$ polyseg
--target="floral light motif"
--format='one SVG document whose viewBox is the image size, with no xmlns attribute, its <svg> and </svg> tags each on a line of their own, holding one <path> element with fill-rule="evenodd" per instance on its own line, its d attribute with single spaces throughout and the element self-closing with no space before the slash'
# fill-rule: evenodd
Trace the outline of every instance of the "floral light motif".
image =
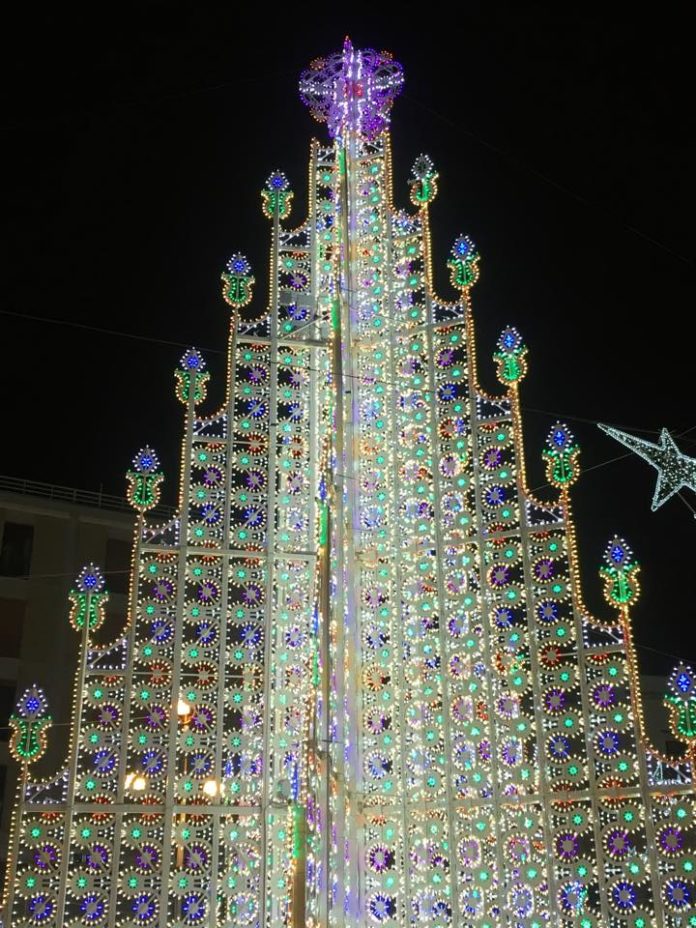
<svg viewBox="0 0 696 928">
<path fill-rule="evenodd" d="M 286 219 L 290 216 L 292 198 L 294 194 L 290 188 L 289 182 L 285 174 L 279 170 L 271 174 L 261 192 L 263 215 L 270 220 L 277 216 L 278 219 Z"/>
<path fill-rule="evenodd" d="M 53 722 L 48 712 L 48 703 L 43 690 L 34 684 L 22 694 L 9 721 L 12 732 L 9 744 L 10 753 L 16 761 L 27 764 L 38 760 L 45 752 L 47 745 L 47 730 Z"/>
<path fill-rule="evenodd" d="M 600 568 L 600 574 L 604 581 L 604 592 L 605 598 L 610 605 L 622 607 L 636 602 L 640 592 L 638 577 L 640 567 L 638 563 L 633 561 L 633 553 L 630 547 L 623 539 L 616 536 L 609 542 L 604 557 L 605 565 Z"/>
<path fill-rule="evenodd" d="M 565 489 L 577 480 L 579 475 L 579 469 L 577 465 L 580 450 L 574 439 L 573 435 L 567 425 L 557 422 L 550 431 L 546 443 L 548 447 L 541 452 L 546 464 L 546 474 L 548 482 L 553 486 L 561 489 Z"/>
<path fill-rule="evenodd" d="M 97 631 L 102 625 L 105 618 L 105 608 L 109 598 L 109 594 L 105 589 L 105 579 L 100 569 L 91 563 L 82 569 L 75 582 L 75 586 L 70 592 L 68 597 L 71 604 L 69 617 L 71 626 L 77 631 L 81 631 L 86 623 L 91 631 Z"/>
<path fill-rule="evenodd" d="M 251 273 L 251 267 L 247 258 L 240 253 L 236 253 L 227 262 L 226 271 L 222 273 L 221 278 L 223 282 L 223 298 L 231 307 L 239 309 L 251 303 L 255 279 Z"/>
<path fill-rule="evenodd" d="M 409 180 L 411 201 L 414 206 L 421 207 L 432 202 L 437 194 L 437 186 L 438 174 L 430 157 L 426 154 L 421 154 L 414 162 Z"/>
<path fill-rule="evenodd" d="M 480 256 L 472 240 L 467 236 L 463 235 L 456 239 L 451 250 L 452 257 L 447 262 L 453 287 L 467 293 L 477 281 L 479 276 L 479 266 Z"/>
<path fill-rule="evenodd" d="M 668 692 L 665 697 L 664 701 L 670 712 L 670 720 L 672 732 L 676 738 L 685 744 L 688 752 L 692 753 L 696 752 L 696 677 L 692 668 L 684 664 L 679 664 L 672 673 L 668 681 Z"/>
<path fill-rule="evenodd" d="M 154 508 L 159 502 L 164 475 L 159 471 L 159 462 L 157 454 L 147 445 L 134 456 L 132 468 L 126 474 L 129 485 L 128 492 L 128 499 L 133 507 L 143 513 Z"/>
<path fill-rule="evenodd" d="M 497 364 L 497 377 L 505 385 L 517 383 L 522 380 L 527 372 L 526 348 L 519 332 L 514 326 L 508 326 L 501 333 L 496 344 L 497 349 L 493 356 Z"/>
<path fill-rule="evenodd" d="M 181 359 L 179 368 L 175 370 L 176 388 L 177 398 L 184 404 L 188 404 L 191 397 L 191 390 L 193 389 L 193 402 L 195 406 L 206 399 L 207 385 L 211 375 L 205 370 L 206 366 L 204 358 L 194 347 L 185 352 Z"/>
</svg>

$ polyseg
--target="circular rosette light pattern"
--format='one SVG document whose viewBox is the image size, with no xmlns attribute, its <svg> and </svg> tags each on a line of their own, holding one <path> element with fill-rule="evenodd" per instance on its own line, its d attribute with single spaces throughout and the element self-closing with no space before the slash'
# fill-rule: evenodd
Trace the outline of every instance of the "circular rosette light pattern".
<svg viewBox="0 0 696 928">
<path fill-rule="evenodd" d="M 410 199 L 414 206 L 421 207 L 432 202 L 437 194 L 437 184 L 438 174 L 430 157 L 426 154 L 421 154 L 414 162 L 409 179 L 410 191 Z"/>
<path fill-rule="evenodd" d="M 527 349 L 517 328 L 508 325 L 501 333 L 496 344 L 496 350 L 493 357 L 497 365 L 497 377 L 503 385 L 517 383 L 523 379 L 527 372 Z"/>
<path fill-rule="evenodd" d="M 567 425 L 557 422 L 551 429 L 546 442 L 547 447 L 541 452 L 546 465 L 546 476 L 549 483 L 559 489 L 564 489 L 576 481 L 579 475 L 578 461 L 580 450 L 576 443 L 573 435 Z"/>
<path fill-rule="evenodd" d="M 629 545 L 616 535 L 608 544 L 604 557 L 604 565 L 600 567 L 600 575 L 604 582 L 604 595 L 607 602 L 612 606 L 621 607 L 632 605 L 637 601 L 640 591 L 638 576 L 640 566 L 633 558 L 633 553 Z"/>
<path fill-rule="evenodd" d="M 105 588 L 104 576 L 99 568 L 91 563 L 82 569 L 75 582 L 75 586 L 70 592 L 68 598 L 71 605 L 69 619 L 71 626 L 77 631 L 81 631 L 86 623 L 91 631 L 95 631 L 103 624 L 105 617 L 105 608 L 109 595 Z"/>
<path fill-rule="evenodd" d="M 479 277 L 479 266 L 480 256 L 473 242 L 468 236 L 462 235 L 456 239 L 451 250 L 452 257 L 447 262 L 453 287 L 467 294 L 469 290 L 477 281 Z"/>
<path fill-rule="evenodd" d="M 261 193 L 263 215 L 270 220 L 276 217 L 280 219 L 287 219 L 291 211 L 291 202 L 294 194 L 290 188 L 289 182 L 284 172 L 274 171 L 269 177 Z"/>
<path fill-rule="evenodd" d="M 205 370 L 206 366 L 204 358 L 196 348 L 189 348 L 181 359 L 179 368 L 175 370 L 176 388 L 176 396 L 185 406 L 192 399 L 194 406 L 205 400 L 207 391 L 207 384 L 211 375 Z"/>
<path fill-rule="evenodd" d="M 342 138 L 350 131 L 370 140 L 374 139 L 388 127 L 391 107 L 403 84 L 403 69 L 388 51 L 357 50 L 347 37 L 342 52 L 314 60 L 301 75 L 299 86 L 302 101 L 318 121 L 326 122 L 331 136 Z"/>
<path fill-rule="evenodd" d="M 240 253 L 236 253 L 227 262 L 226 269 L 221 276 L 223 283 L 222 295 L 224 300 L 232 307 L 238 309 L 248 305 L 251 301 L 253 294 L 253 286 L 256 280 L 251 273 L 251 266 L 247 258 Z"/>
<path fill-rule="evenodd" d="M 48 704 L 44 691 L 34 684 L 24 692 L 17 703 L 15 710 L 8 721 L 12 732 L 10 739 L 9 748 L 11 755 L 16 761 L 26 764 L 36 761 L 44 754 L 47 744 L 47 736 L 46 731 L 53 721 L 48 713 Z"/>
<path fill-rule="evenodd" d="M 127 494 L 130 504 L 137 510 L 143 513 L 154 508 L 158 504 L 161 493 L 161 485 L 165 477 L 159 470 L 159 460 L 156 453 L 147 445 L 134 456 L 132 468 L 125 474 L 129 483 Z"/>
<path fill-rule="evenodd" d="M 691 667 L 682 663 L 673 670 L 668 680 L 668 691 L 664 700 L 670 715 L 670 727 L 675 738 L 684 744 L 690 753 L 696 752 L 696 675 Z"/>
</svg>

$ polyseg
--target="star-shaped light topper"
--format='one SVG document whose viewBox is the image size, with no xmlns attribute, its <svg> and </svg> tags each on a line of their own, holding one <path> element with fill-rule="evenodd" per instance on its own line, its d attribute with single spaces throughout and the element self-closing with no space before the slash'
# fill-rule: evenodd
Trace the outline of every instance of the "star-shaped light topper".
<svg viewBox="0 0 696 928">
<path fill-rule="evenodd" d="M 681 452 L 666 428 L 662 429 L 658 444 L 648 441 L 609 426 L 597 423 L 600 429 L 648 462 L 658 471 L 658 478 L 651 506 L 653 512 L 662 505 L 682 488 L 687 487 L 696 492 L 696 458 L 688 457 Z"/>
</svg>

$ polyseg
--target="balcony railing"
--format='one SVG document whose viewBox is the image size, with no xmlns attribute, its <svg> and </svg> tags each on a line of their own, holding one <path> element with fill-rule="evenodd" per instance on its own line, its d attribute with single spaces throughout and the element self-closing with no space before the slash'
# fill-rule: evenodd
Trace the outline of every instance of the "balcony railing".
<svg viewBox="0 0 696 928">
<path fill-rule="evenodd" d="M 96 492 L 60 486 L 43 482 L 5 476 L 0 476 L 0 491 L 5 490 L 15 493 L 41 498 L 67 502 L 77 505 L 92 507 L 108 510 L 133 513 L 133 509 L 124 497 L 117 496 L 100 491 Z M 154 508 L 150 514 L 156 520 L 169 520 L 175 512 L 175 508 L 160 505 Z"/>
</svg>

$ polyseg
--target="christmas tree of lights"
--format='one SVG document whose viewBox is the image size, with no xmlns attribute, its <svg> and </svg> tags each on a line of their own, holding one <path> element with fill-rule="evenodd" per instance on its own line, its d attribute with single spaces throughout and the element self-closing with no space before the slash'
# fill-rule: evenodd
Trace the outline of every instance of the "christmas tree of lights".
<svg viewBox="0 0 696 928">
<path fill-rule="evenodd" d="M 384 926 L 443 928 L 639 928 L 695 925 L 693 875 L 696 857 L 692 771 L 696 741 L 696 685 L 691 668 L 677 667 L 665 698 L 683 754 L 664 757 L 649 744 L 644 726 L 629 612 L 639 598 L 638 563 L 622 538 L 610 540 L 601 572 L 610 618 L 596 620 L 583 603 L 569 492 L 579 475 L 579 448 L 566 424 L 553 425 L 543 456 L 554 502 L 539 501 L 527 488 L 518 393 L 528 367 L 527 348 L 515 327 L 503 330 L 493 356 L 503 392 L 490 396 L 478 385 L 471 295 L 479 274 L 480 255 L 467 235 L 455 240 L 448 265 L 457 300 L 443 300 L 434 293 L 429 212 L 439 177 L 429 156 L 418 157 L 409 180 L 412 211 L 393 206 L 388 113 L 404 79 L 401 67 L 389 54 L 355 50 L 347 40 L 341 52 L 313 62 L 300 81 L 301 98 L 327 127 L 331 141 L 311 143 L 308 217 L 294 228 L 289 223 L 293 194 L 283 172 L 272 174 L 262 192 L 262 210 L 271 223 L 270 302 L 259 307 L 250 262 L 237 252 L 222 275 L 222 296 L 231 311 L 226 395 L 218 411 L 202 412 L 210 379 L 200 352 L 190 349 L 174 375 L 184 414 L 179 511 L 169 522 L 152 521 L 164 477 L 153 449 L 139 451 L 126 477 L 136 520 L 128 623 L 121 636 L 107 647 L 92 643 L 108 596 L 102 575 L 91 565 L 81 573 L 70 596 L 70 620 L 82 640 L 67 766 L 47 781 L 31 779 L 29 764 L 43 748 L 50 719 L 38 688 L 25 694 L 13 719 L 13 752 L 23 766 L 5 905 L 11 926 L 297 928 Z"/>
</svg>

